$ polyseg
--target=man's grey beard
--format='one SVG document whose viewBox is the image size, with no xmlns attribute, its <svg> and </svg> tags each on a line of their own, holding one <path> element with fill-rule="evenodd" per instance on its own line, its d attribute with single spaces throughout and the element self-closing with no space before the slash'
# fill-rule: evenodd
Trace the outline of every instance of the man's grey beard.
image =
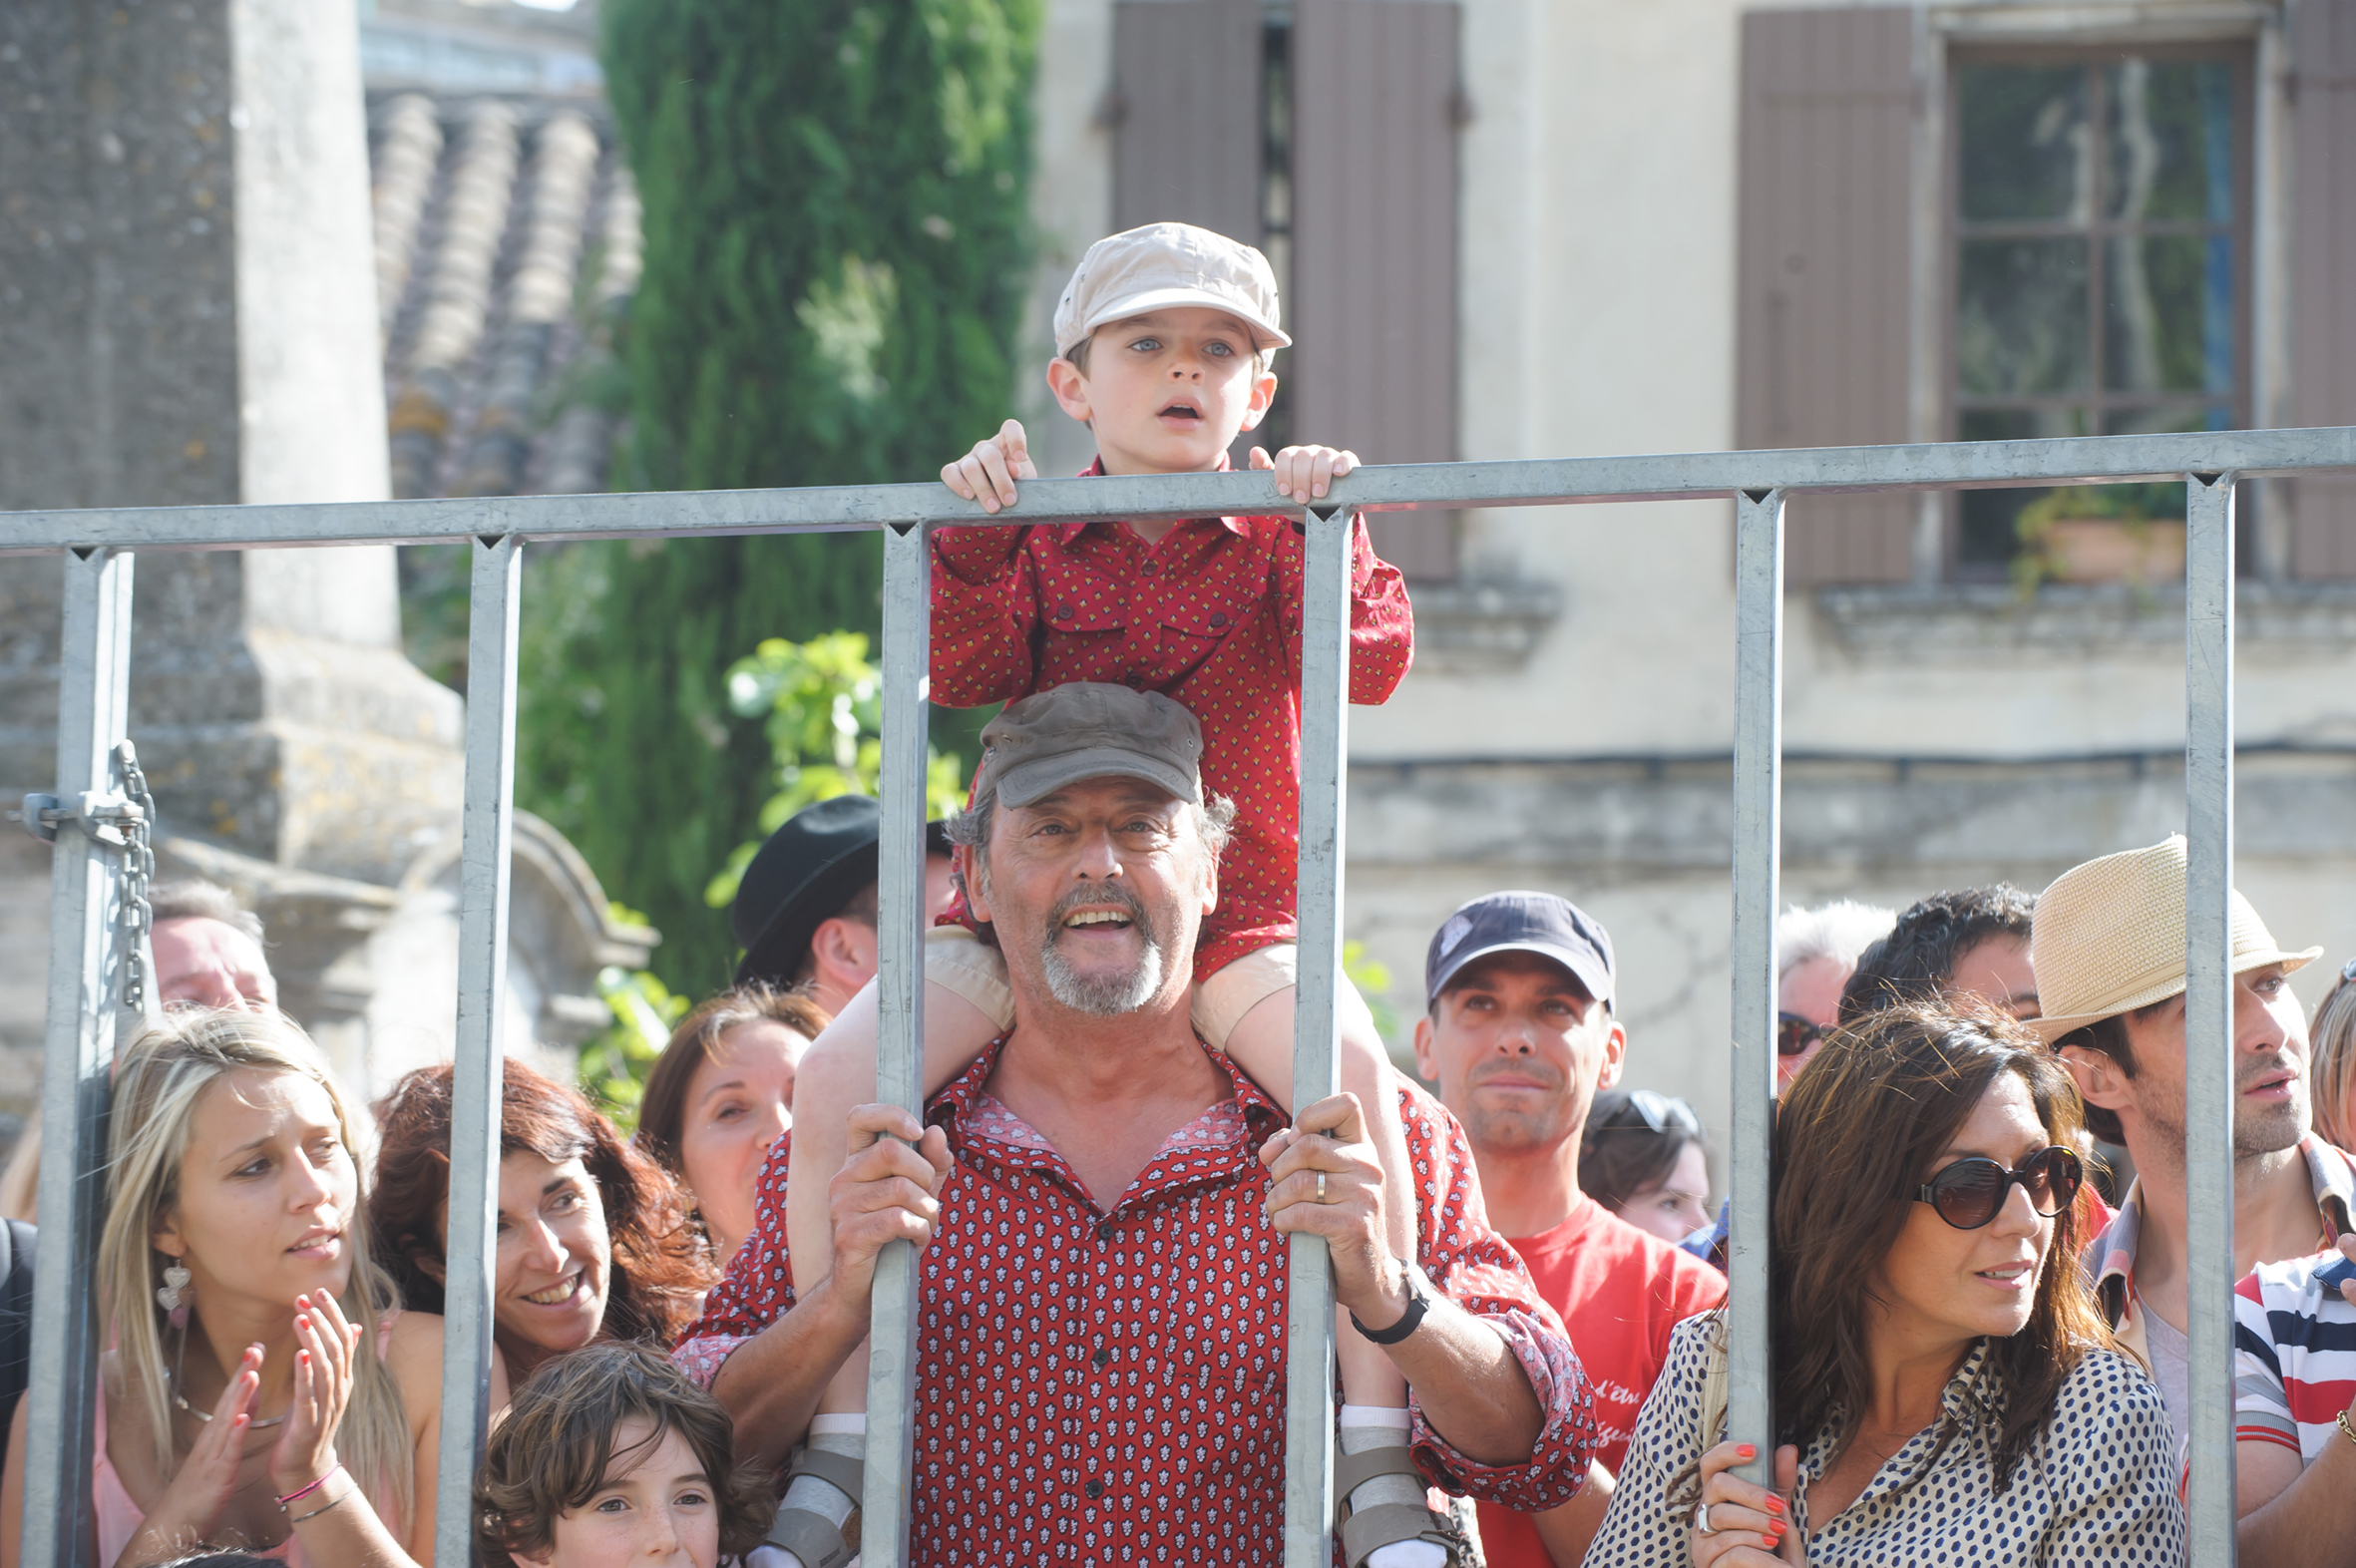
<svg viewBox="0 0 2356 1568">
<path fill-rule="evenodd" d="M 1161 990 L 1165 975 L 1164 948 L 1140 900 L 1127 888 L 1114 884 L 1098 889 L 1079 889 L 1061 899 L 1049 916 L 1041 956 L 1042 972 L 1050 993 L 1060 1004 L 1087 1015 L 1102 1017 L 1118 1016 L 1139 1010 Z M 1143 948 L 1136 966 L 1125 975 L 1083 976 L 1075 973 L 1059 948 L 1064 919 L 1074 907 L 1123 903 Z"/>
</svg>

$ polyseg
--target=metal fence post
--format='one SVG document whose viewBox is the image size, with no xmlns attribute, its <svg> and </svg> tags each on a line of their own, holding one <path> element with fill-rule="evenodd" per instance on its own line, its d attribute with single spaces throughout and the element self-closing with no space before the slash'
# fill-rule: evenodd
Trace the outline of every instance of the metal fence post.
<svg viewBox="0 0 2356 1568">
<path fill-rule="evenodd" d="M 1335 1042 L 1337 985 L 1344 982 L 1341 955 L 1347 761 L 1352 510 L 1337 507 L 1307 520 L 1303 618 L 1298 886 L 1299 956 L 1295 1025 L 1293 1114 L 1338 1092 Z M 1333 1558 L 1334 1286 L 1329 1249 L 1321 1237 L 1296 1233 L 1290 1240 L 1287 1346 L 1285 1568 L 1329 1568 Z"/>
<path fill-rule="evenodd" d="M 2232 1145 L 2235 987 L 2230 961 L 2230 906 L 2233 858 L 2234 475 L 2187 475 L 2186 647 L 2187 960 L 2185 1001 L 2188 1350 L 2190 1562 L 2227 1568 L 2235 1559 L 2235 1471 L 2232 1355 L 2234 1266 Z"/>
<path fill-rule="evenodd" d="M 923 1032 L 930 596 L 930 548 L 926 529 L 918 526 L 889 526 L 884 531 L 882 759 L 880 793 L 877 1100 L 923 1113 L 921 1070 Z M 913 1436 L 917 1368 L 919 1258 L 912 1244 L 894 1241 L 877 1259 L 872 1298 L 871 1351 L 861 1556 L 866 1568 L 903 1568 L 909 1562 L 914 1493 Z"/>
<path fill-rule="evenodd" d="M 91 1500 L 98 1377 L 97 1249 L 106 1196 L 108 1109 L 125 948 L 116 912 L 123 885 L 122 851 L 99 842 L 95 823 L 81 819 L 59 824 L 54 844 L 42 1113 L 45 1132 L 39 1183 L 40 1268 L 36 1271 L 20 1542 L 25 1568 L 78 1568 L 96 1553 Z M 117 787 L 113 749 L 126 730 L 134 565 L 130 553 L 66 550 L 56 791 L 63 803 Z"/>
<path fill-rule="evenodd" d="M 1779 889 L 1781 635 L 1784 494 L 1773 490 L 1739 493 L 1736 525 L 1737 674 L 1734 798 L 1729 1305 L 1728 1437 L 1757 1444 L 1759 1457 L 1742 1472 L 1763 1485 L 1772 1478 L 1771 1379 L 1768 1304 L 1768 1161 L 1775 1087 L 1776 966 L 1774 931 Z"/>
<path fill-rule="evenodd" d="M 509 930 L 516 722 L 516 674 L 523 540 L 514 534 L 474 541 L 471 590 L 458 982 L 446 1256 L 445 1340 L 434 1551 L 436 1568 L 468 1568 L 472 1560 L 472 1479 L 487 1432 L 503 1087 L 501 1026 L 505 1007 Z"/>
</svg>

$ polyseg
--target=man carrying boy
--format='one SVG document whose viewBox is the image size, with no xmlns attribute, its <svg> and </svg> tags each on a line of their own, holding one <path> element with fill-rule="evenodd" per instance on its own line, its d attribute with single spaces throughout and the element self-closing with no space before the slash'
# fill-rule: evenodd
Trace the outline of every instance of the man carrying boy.
<svg viewBox="0 0 2356 1568">
<path fill-rule="evenodd" d="M 1281 1104 L 1291 1103 L 1304 536 L 1293 516 L 1265 515 L 1151 523 L 946 528 L 934 533 L 932 700 L 956 707 L 1021 699 L 1084 683 L 1169 698 L 1199 721 L 1203 787 L 1235 813 L 1219 866 L 1218 893 L 1187 974 L 1192 1027 Z M 1090 475 L 1223 471 L 1230 445 L 1265 414 L 1277 385 L 1267 357 L 1285 344 L 1273 274 L 1259 251 L 1198 227 L 1163 222 L 1108 237 L 1089 248 L 1058 307 L 1048 381 L 1064 413 L 1090 426 L 1099 454 Z M 1358 1536 L 1396 1526 L 1363 1551 L 1372 1568 L 1439 1568 L 1446 1551 L 1407 1470 L 1406 1389 L 1389 1358 L 1345 1321 L 1336 1344 L 1344 1394 L 1339 1444 L 1368 1479 L 1343 1500 L 1365 1515 Z M 845 1119 L 874 1083 L 875 1008 L 872 990 L 857 997 L 813 1046 L 799 1069 L 788 1198 L 791 1255 L 817 1279 L 827 1272 L 826 1188 L 846 1158 Z M 938 1093 L 1014 1021 L 1006 965 L 985 923 L 960 909 L 928 941 L 924 1089 Z M 1358 1101 L 1386 1179 L 1384 1213 L 1394 1254 L 1412 1255 L 1413 1173 L 1395 1101 L 1397 1080 L 1364 1004 L 1346 983 L 1339 989 L 1338 1079 Z M 1399 574 L 1374 556 L 1362 523 L 1353 530 L 1350 699 L 1384 701 L 1411 660 L 1411 614 Z M 1035 476 L 1020 424 L 1012 422 L 942 471 L 945 483 L 991 514 L 1017 502 L 1017 483 Z M 1306 506 L 1356 465 L 1353 453 L 1311 447 L 1252 453 L 1253 468 L 1273 471 L 1278 499 Z M 854 1446 L 866 1379 L 854 1361 L 820 1404 L 830 1438 Z M 850 1497 L 815 1475 L 790 1486 L 783 1507 L 838 1520 Z M 1069 945 L 1116 938 L 1130 919 L 1113 908 L 1072 913 Z"/>
<path fill-rule="evenodd" d="M 886 1215 L 925 1250 L 920 1264 L 913 1560 L 928 1563 L 1162 1562 L 1270 1567 L 1282 1560 L 1288 1232 L 1318 1234 L 1331 1248 L 1337 1300 L 1372 1332 L 1413 1397 L 1411 1443 L 1383 1473 L 1417 1500 L 1358 1510 L 1341 1531 L 1352 1568 L 1376 1549 L 1367 1530 L 1395 1508 L 1419 1537 L 1426 1483 L 1539 1513 L 1565 1504 L 1586 1473 L 1594 1438 L 1593 1391 L 1569 1343 L 1505 1241 L 1488 1227 L 1461 1130 L 1441 1106 L 1394 1075 L 1389 1089 L 1417 1170 L 1405 1253 L 1389 1247 L 1382 1172 L 1350 1096 L 1321 1099 L 1293 1120 L 1194 1027 L 1189 995 L 1200 923 L 1219 898 L 1217 863 L 1225 813 L 1200 781 L 1195 720 L 1166 697 L 1080 682 L 1015 701 L 990 726 L 972 813 L 960 820 L 961 865 L 975 909 L 1001 941 L 1014 1021 L 916 1118 L 899 1106 L 860 1105 L 849 1116 L 853 1157 L 831 1186 L 838 1213 Z M 811 1336 L 798 1336 L 778 1158 L 763 1171 L 758 1223 L 675 1355 L 732 1412 L 740 1453 L 773 1463 L 806 1427 Z M 838 1568 L 848 1551 L 787 1509 L 777 1535 L 813 1568 Z M 1123 923 L 1072 925 L 1072 914 L 1123 910 Z"/>
</svg>

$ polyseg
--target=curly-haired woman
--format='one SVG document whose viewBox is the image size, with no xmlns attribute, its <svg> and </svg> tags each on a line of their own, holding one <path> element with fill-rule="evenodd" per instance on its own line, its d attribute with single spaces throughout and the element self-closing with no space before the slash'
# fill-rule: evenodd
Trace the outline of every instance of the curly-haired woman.
<svg viewBox="0 0 2356 1568">
<path fill-rule="evenodd" d="M 696 1313 L 713 1273 L 669 1174 L 623 1140 L 584 1096 L 510 1057 L 504 1065 L 494 1316 L 494 1340 L 519 1383 L 546 1361 L 600 1339 L 635 1341 L 667 1350 Z M 377 1255 L 410 1306 L 440 1313 L 446 1276 L 453 1069 L 444 1065 L 415 1070 L 400 1080 L 381 1108 L 377 1181 L 368 1205 Z"/>
</svg>

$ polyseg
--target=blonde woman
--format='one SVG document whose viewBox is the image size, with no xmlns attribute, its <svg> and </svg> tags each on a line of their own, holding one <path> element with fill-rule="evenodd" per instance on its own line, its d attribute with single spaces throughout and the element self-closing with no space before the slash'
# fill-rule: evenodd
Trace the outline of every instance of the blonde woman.
<svg viewBox="0 0 2356 1568">
<path fill-rule="evenodd" d="M 101 1568 L 145 1568 L 202 1547 L 239 1546 L 299 1568 L 410 1568 L 431 1559 L 442 1341 L 439 1318 L 398 1311 L 390 1284 L 371 1259 L 352 1117 L 317 1051 L 299 1028 L 276 1012 L 185 1011 L 140 1035 L 123 1054 L 115 1085 L 109 1202 L 98 1258 L 103 1372 L 93 1484 Z M 25 1411 L 19 1408 L 0 1487 L 0 1568 L 18 1568 Z M 494 1368 L 493 1404 L 505 1403 L 504 1376 Z"/>
<path fill-rule="evenodd" d="M 2309 1023 L 2311 1092 L 2315 1130 L 2328 1142 L 2344 1150 L 2356 1153 L 2356 958 L 2344 965 L 2338 980 L 2317 1005 Z"/>
</svg>

